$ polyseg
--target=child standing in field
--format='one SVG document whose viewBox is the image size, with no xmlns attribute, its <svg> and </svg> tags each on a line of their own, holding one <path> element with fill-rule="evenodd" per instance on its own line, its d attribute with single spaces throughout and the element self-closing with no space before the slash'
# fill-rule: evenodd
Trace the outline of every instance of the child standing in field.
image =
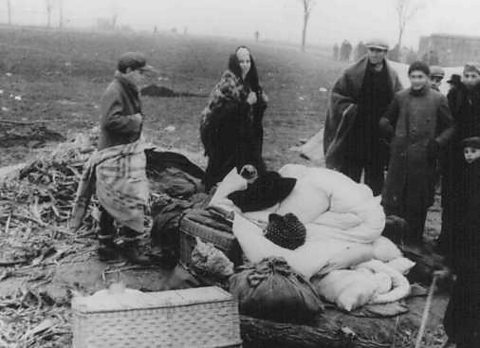
<svg viewBox="0 0 480 348">
<path fill-rule="evenodd" d="M 480 137 L 472 137 L 461 141 L 464 148 L 464 157 L 466 164 L 464 175 L 459 177 L 465 193 L 465 209 L 462 222 L 452 239 L 452 257 L 451 264 L 457 277 L 445 315 L 444 322 L 445 329 L 451 343 L 456 343 L 458 348 L 476 347 L 479 343 L 480 335 L 480 159 Z"/>
<path fill-rule="evenodd" d="M 408 71 L 411 87 L 396 94 L 386 113 L 380 120 L 379 124 L 381 131 L 386 137 L 391 139 L 390 150 L 390 160 L 384 188 L 382 194 L 382 203 L 385 209 L 386 215 L 395 215 L 405 219 L 409 227 L 409 232 L 405 240 L 407 244 L 420 246 L 423 241 L 423 234 L 427 210 L 433 203 L 436 165 L 440 149 L 446 145 L 453 132 L 453 122 L 446 97 L 431 88 L 429 81 L 430 69 L 424 62 L 415 62 L 410 66 Z"/>
</svg>

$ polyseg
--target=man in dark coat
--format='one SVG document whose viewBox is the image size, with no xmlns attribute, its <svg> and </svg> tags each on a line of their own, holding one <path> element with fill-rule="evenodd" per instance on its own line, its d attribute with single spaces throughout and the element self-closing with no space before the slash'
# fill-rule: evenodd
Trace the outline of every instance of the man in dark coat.
<svg viewBox="0 0 480 348">
<path fill-rule="evenodd" d="M 388 44 L 381 40 L 372 40 L 366 43 L 369 54 L 347 69 L 336 82 L 331 92 L 326 118 L 324 136 L 324 146 L 326 166 L 343 173 L 359 183 L 363 171 L 365 184 L 370 186 L 376 196 L 380 194 L 384 183 L 384 172 L 387 160 L 387 152 L 386 145 L 382 144 L 378 128 L 379 119 L 386 110 L 392 99 L 395 92 L 399 91 L 402 87 L 397 74 L 390 66 L 385 57 L 388 50 Z"/>
<path fill-rule="evenodd" d="M 443 254 L 449 259 L 451 255 L 452 239 L 457 232 L 458 226 L 462 221 L 461 217 L 465 209 L 465 184 L 457 178 L 463 174 L 466 169 L 466 165 L 463 155 L 463 150 L 460 144 L 460 140 L 474 136 L 480 136 L 480 64 L 468 63 L 464 68 L 462 81 L 455 79 L 455 84 L 450 90 L 447 96 L 451 112 L 455 122 L 455 133 L 449 145 L 442 156 L 441 164 L 442 186 L 442 229 L 438 244 L 439 248 L 438 251 Z"/>
<path fill-rule="evenodd" d="M 395 215 L 405 219 L 409 226 L 409 232 L 406 243 L 420 245 L 423 240 L 423 233 L 427 210 L 433 203 L 435 179 L 435 171 L 440 149 L 446 146 L 453 133 L 453 122 L 446 97 L 431 88 L 429 82 L 430 69 L 424 62 L 414 62 L 409 69 L 409 76 L 412 86 L 396 94 L 385 115 L 380 119 L 380 129 L 387 138 L 392 138 L 390 146 L 391 150 L 388 171 L 384 188 L 382 194 L 382 204 L 387 215 Z"/>
<path fill-rule="evenodd" d="M 107 88 L 102 97 L 101 104 L 100 135 L 97 149 L 100 150 L 119 145 L 133 143 L 140 138 L 144 119 L 139 96 L 139 88 L 145 81 L 144 73 L 153 71 L 152 67 L 146 64 L 146 60 L 143 54 L 138 52 L 128 52 L 120 57 L 114 79 Z M 115 258 L 117 254 L 117 249 L 114 241 L 116 229 L 114 225 L 114 219 L 105 208 L 100 207 L 100 230 L 98 234 L 100 246 L 98 250 L 99 257 L 104 260 Z M 124 236 L 125 245 L 123 249 L 127 258 L 136 263 L 141 263 L 148 260 L 141 257 L 137 248 L 137 241 L 139 233 L 131 228 L 124 226 L 121 231 Z"/>
</svg>

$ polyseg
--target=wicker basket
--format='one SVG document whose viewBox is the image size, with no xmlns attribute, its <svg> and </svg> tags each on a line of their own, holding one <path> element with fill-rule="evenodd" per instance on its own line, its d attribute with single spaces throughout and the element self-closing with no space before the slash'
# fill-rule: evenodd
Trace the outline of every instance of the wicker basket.
<svg viewBox="0 0 480 348">
<path fill-rule="evenodd" d="M 125 305 L 125 301 L 119 301 L 118 309 L 105 309 L 95 310 L 92 297 L 76 298 L 72 301 L 73 317 L 73 348 L 99 348 L 103 347 L 120 348 L 133 347 L 137 348 L 166 347 L 241 347 L 238 309 L 238 305 L 229 293 L 217 287 L 200 288 L 142 294 L 142 298 L 137 301 L 144 304 L 134 308 L 136 303 Z"/>
<path fill-rule="evenodd" d="M 196 221 L 192 221 L 187 213 L 180 223 L 180 263 L 187 267 L 191 267 L 191 254 L 196 244 L 195 237 L 199 237 L 203 242 L 210 242 L 217 248 L 226 254 L 226 255 L 236 266 L 242 264 L 242 253 L 241 248 L 232 232 L 227 232 L 204 225 Z"/>
</svg>

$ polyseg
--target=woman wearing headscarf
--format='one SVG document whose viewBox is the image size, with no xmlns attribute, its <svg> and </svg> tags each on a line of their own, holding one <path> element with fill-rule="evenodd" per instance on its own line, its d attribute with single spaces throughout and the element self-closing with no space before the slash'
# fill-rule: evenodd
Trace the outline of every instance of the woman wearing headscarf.
<svg viewBox="0 0 480 348">
<path fill-rule="evenodd" d="M 450 90 L 448 94 L 449 107 L 451 111 L 455 124 L 455 132 L 441 159 L 442 191 L 442 228 L 439 243 L 439 251 L 449 259 L 452 257 L 452 251 L 453 239 L 460 223 L 462 222 L 465 209 L 465 197 L 468 193 L 469 188 L 467 183 L 460 180 L 465 172 L 466 168 L 461 140 L 475 136 L 480 136 L 480 65 L 476 63 L 467 63 L 464 68 L 462 80 L 457 87 Z"/>
<path fill-rule="evenodd" d="M 262 158 L 263 132 L 262 119 L 268 100 L 260 85 L 255 63 L 249 49 L 244 46 L 239 46 L 229 58 L 228 69 L 223 73 L 221 78 L 212 91 L 207 105 L 202 114 L 200 130 L 202 141 L 208 161 L 204 183 L 207 190 L 219 182 L 235 167 L 239 171 L 246 164 L 253 164 L 260 174 L 266 169 Z"/>
</svg>

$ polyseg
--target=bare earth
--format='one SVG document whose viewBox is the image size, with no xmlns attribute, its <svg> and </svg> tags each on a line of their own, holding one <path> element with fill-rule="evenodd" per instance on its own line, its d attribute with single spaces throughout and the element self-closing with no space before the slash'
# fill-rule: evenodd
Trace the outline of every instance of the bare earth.
<svg viewBox="0 0 480 348">
<path fill-rule="evenodd" d="M 17 164 L 38 156 L 46 146 L 54 144 L 57 138 L 46 136 L 42 141 L 30 136 L 28 127 L 38 123 L 68 139 L 97 125 L 98 117 L 98 105 L 101 94 L 112 78 L 117 56 L 128 50 L 137 50 L 145 52 L 150 63 L 162 72 L 156 83 L 178 93 L 190 93 L 198 96 L 169 98 L 144 97 L 144 111 L 147 116 L 145 132 L 147 140 L 166 147 L 184 150 L 192 154 L 192 161 L 205 165 L 198 133 L 199 115 L 206 103 L 208 94 L 226 66 L 229 54 L 240 44 L 249 44 L 255 57 L 262 84 L 270 100 L 264 121 L 265 135 L 265 156 L 268 167 L 275 170 L 287 163 L 310 163 L 289 149 L 317 133 L 324 121 L 327 96 L 320 88 L 329 89 L 343 68 L 343 64 L 331 60 L 329 51 L 314 49 L 304 55 L 294 47 L 277 47 L 269 42 L 257 43 L 222 39 L 162 34 L 156 35 L 92 33 L 88 32 L 61 32 L 25 29 L 0 29 L 0 87 L 0 167 Z M 91 239 L 78 246 L 75 253 L 61 258 L 61 262 L 48 262 L 16 271 L 15 267 L 0 267 L 0 332 L 5 318 L 5 299 L 31 288 L 40 289 L 56 302 L 51 315 L 68 319 L 70 314 L 62 309 L 69 300 L 71 290 L 91 292 L 102 288 L 111 281 L 120 280 L 136 288 L 161 291 L 164 287 L 175 288 L 177 284 L 155 280 L 170 277 L 170 273 L 157 269 L 138 270 L 127 265 L 108 265 L 95 260 L 95 242 Z M 440 342 L 436 325 L 440 321 L 445 305 L 445 297 L 435 300 L 432 312 L 431 336 L 427 341 L 429 347 L 436 347 Z M 35 346 L 35 336 L 43 333 L 27 332 L 41 323 L 34 321 L 17 329 L 22 330 L 25 346 Z M 431 237 L 438 235 L 440 219 L 438 203 L 429 216 L 428 233 Z M 58 329 L 61 339 L 41 347 L 64 347 L 70 344 L 71 336 Z M 11 142 L 12 132 L 6 130 L 6 120 L 20 123 L 12 128 L 16 138 Z M 5 227 L 3 221 L 0 225 L 0 239 Z M 8 145 L 5 140 L 10 135 Z M 179 280 L 173 277 L 171 282 Z"/>
</svg>

